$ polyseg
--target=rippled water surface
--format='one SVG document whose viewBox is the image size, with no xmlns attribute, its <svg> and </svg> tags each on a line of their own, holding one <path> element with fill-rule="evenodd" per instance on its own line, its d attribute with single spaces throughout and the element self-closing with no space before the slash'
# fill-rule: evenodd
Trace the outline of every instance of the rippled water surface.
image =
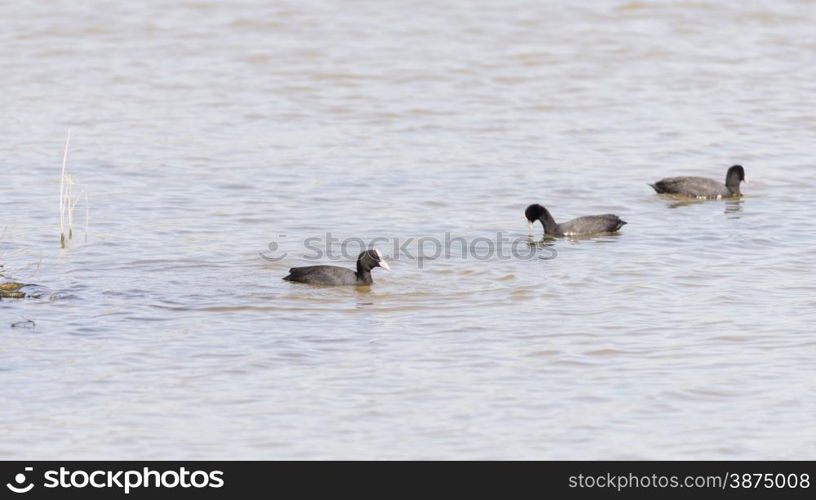
<svg viewBox="0 0 816 500">
<path fill-rule="evenodd" d="M 0 301 L 0 458 L 275 458 L 816 459 L 816 333 L 816 219 L 814 213 L 816 116 L 816 3 L 808 1 L 668 2 L 599 0 L 587 2 L 463 1 L 151 2 L 37 2 L 6 9 L 0 32 L 0 138 L 0 263 L 5 276 L 45 288 L 44 297 Z M 619 235 L 539 245 L 537 258 L 556 251 L 556 259 L 443 256 L 418 261 L 395 253 L 394 241 L 425 237 L 526 239 L 523 209 L 531 202 L 544 203 L 558 220 L 610 211 L 630 222 Z M 375 270 L 371 289 L 315 288 L 281 281 L 290 266 L 311 264 L 302 242 L 329 232 L 336 238 L 387 238 L 377 247 L 394 259 L 391 273 Z M 750 180 L 742 200 L 683 204 L 656 196 L 646 184 L 670 175 L 703 175 L 720 179 L 734 162 L 744 164 Z M 58 228 L 59 169 L 67 129 L 73 132 L 68 166 L 78 198 L 72 244 L 60 251 Z M 272 241 L 286 257 L 274 262 L 260 258 Z"/>
</svg>

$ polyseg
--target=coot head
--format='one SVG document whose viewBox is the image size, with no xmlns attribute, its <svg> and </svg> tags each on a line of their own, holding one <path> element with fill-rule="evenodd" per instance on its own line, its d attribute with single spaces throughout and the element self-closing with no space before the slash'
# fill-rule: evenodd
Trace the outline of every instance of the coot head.
<svg viewBox="0 0 816 500">
<path fill-rule="evenodd" d="M 525 216 L 530 223 L 534 222 L 538 220 L 543 216 L 548 213 L 547 209 L 539 204 L 531 204 L 525 211 Z"/>
<path fill-rule="evenodd" d="M 361 269 L 369 271 L 375 267 L 381 267 L 387 270 L 390 270 L 390 266 L 384 260 L 379 250 L 374 249 L 363 251 L 358 258 L 358 265 Z"/>
<path fill-rule="evenodd" d="M 746 179 L 744 168 L 740 165 L 734 165 L 729 168 L 727 172 L 726 179 L 725 183 L 728 188 L 737 193 L 739 193 L 739 186 L 740 182 L 748 182 L 747 177 Z"/>
</svg>

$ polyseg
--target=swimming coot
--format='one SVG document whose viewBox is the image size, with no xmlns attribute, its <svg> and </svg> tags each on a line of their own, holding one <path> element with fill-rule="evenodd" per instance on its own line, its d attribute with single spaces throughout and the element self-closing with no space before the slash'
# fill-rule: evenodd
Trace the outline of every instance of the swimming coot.
<svg viewBox="0 0 816 500">
<path fill-rule="evenodd" d="M 741 182 L 747 182 L 744 169 L 741 165 L 734 165 L 727 170 L 725 185 L 713 179 L 701 177 L 679 177 L 665 178 L 651 185 L 657 193 L 668 194 L 707 199 L 717 199 L 741 196 L 740 187 Z"/>
<path fill-rule="evenodd" d="M 546 235 L 555 236 L 583 236 L 593 234 L 616 232 L 627 223 L 614 214 L 606 214 L 580 217 L 564 223 L 557 224 L 547 209 L 539 204 L 532 204 L 525 211 L 525 215 L 528 221 L 529 225 L 530 234 L 532 234 L 533 223 L 537 220 L 541 222 Z"/>
<path fill-rule="evenodd" d="M 383 260 L 382 256 L 378 250 L 368 250 L 359 254 L 356 272 L 346 268 L 336 266 L 322 265 L 291 268 L 288 275 L 282 279 L 289 281 L 311 284 L 328 285 L 371 285 L 373 281 L 371 275 L 371 269 L 378 266 L 390 271 L 389 265 Z"/>
</svg>

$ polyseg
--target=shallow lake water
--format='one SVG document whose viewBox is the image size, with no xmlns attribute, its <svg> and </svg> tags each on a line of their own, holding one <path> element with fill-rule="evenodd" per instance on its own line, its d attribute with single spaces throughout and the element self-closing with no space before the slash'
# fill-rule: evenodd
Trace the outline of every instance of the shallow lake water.
<svg viewBox="0 0 816 500">
<path fill-rule="evenodd" d="M 8 459 L 532 458 L 537 459 L 816 459 L 816 369 L 816 222 L 813 199 L 816 182 L 816 3 L 801 1 L 735 3 L 600 0 L 570 4 L 524 0 L 432 2 L 316 1 L 60 2 L 19 5 L 3 16 L 0 87 L 0 269 L 6 278 L 38 284 L 41 298 L 0 300 L 0 457 Z M 372 242 L 390 259 L 392 272 L 375 269 L 371 288 L 319 288 L 281 281 L 289 267 L 326 262 L 353 267 L 352 237 Z M 535 201 L 548 206 L 557 220 L 611 211 L 629 222 L 618 235 L 528 244 L 524 208 Z M 749 180 L 742 200 L 681 203 L 655 195 L 647 183 L 672 175 L 700 175 L 721 179 L 735 162 L 745 166 Z M 65 250 L 59 248 L 59 187 L 63 146 L 69 128 L 72 134 L 67 166 L 75 182 L 74 236 Z M 445 236 L 483 245 L 464 256 Z"/>
</svg>

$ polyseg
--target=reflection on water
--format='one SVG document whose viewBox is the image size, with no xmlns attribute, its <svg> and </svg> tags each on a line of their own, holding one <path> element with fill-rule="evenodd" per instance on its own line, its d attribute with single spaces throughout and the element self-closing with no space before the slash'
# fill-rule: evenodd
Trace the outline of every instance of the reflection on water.
<svg viewBox="0 0 816 500">
<path fill-rule="evenodd" d="M 672 197 L 665 195 L 659 195 L 661 196 L 670 198 L 671 202 L 668 204 L 668 208 L 681 208 L 685 207 L 704 203 L 716 200 L 712 200 L 687 198 Z"/>
<path fill-rule="evenodd" d="M 813 459 L 816 440 L 808 425 L 816 411 L 813 397 L 814 243 L 812 146 L 816 127 L 805 110 L 814 109 L 813 4 L 790 0 L 749 4 L 599 0 L 568 5 L 552 2 L 282 2 L 112 2 L 84 4 L 64 1 L 22 3 L 4 15 L 0 134 L 0 263 L 7 278 L 48 287 L 42 299 L 0 299 L 1 458 L 516 458 Z M 539 259 L 460 256 L 456 251 L 423 260 L 400 258 L 368 288 L 294 286 L 281 279 L 290 267 L 313 264 L 304 240 L 329 233 L 339 238 L 387 239 L 382 253 L 397 256 L 389 242 L 451 234 L 473 241 L 503 234 Z M 524 206 L 541 199 L 566 214 L 616 213 L 629 222 L 619 234 L 578 240 L 525 238 Z M 685 202 L 660 198 L 646 183 L 669 172 L 709 176 L 734 163 L 745 165 L 751 178 L 744 200 Z M 60 252 L 57 213 L 62 145 L 68 128 L 73 129 L 68 164 L 78 192 L 88 192 L 88 239 Z M 319 261 L 353 268 L 354 257 Z M 271 241 L 280 260 L 264 260 Z M 10 327 L 29 318 L 35 327 Z"/>
<path fill-rule="evenodd" d="M 725 208 L 724 213 L 727 215 L 731 215 L 731 218 L 739 218 L 739 214 L 742 210 L 742 207 L 744 200 L 743 198 L 737 198 L 733 199 L 725 200 Z"/>
<path fill-rule="evenodd" d="M 670 198 L 671 202 L 667 206 L 672 209 L 685 207 L 708 203 L 724 203 L 724 214 L 733 214 L 741 211 L 744 198 L 731 198 L 720 200 L 708 200 L 704 199 L 682 198 L 669 197 L 665 195 L 660 195 L 658 196 Z"/>
</svg>

